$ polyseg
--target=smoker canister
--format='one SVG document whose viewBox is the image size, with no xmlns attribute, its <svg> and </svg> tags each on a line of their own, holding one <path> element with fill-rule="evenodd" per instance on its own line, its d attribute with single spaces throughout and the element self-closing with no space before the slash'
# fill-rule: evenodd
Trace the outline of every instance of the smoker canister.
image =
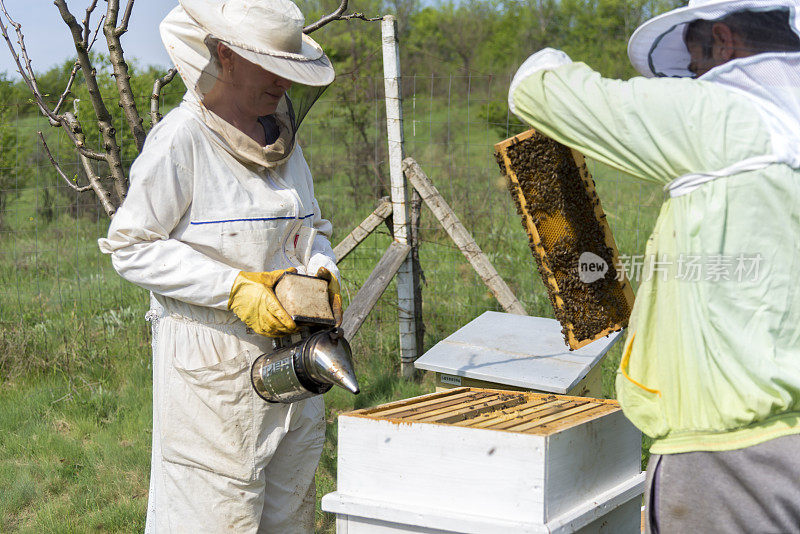
<svg viewBox="0 0 800 534">
<path fill-rule="evenodd" d="M 253 387 L 259 396 L 268 402 L 291 403 L 316 395 L 326 393 L 335 383 L 353 393 L 359 393 L 358 384 L 353 370 L 350 347 L 341 330 L 337 328 L 316 333 L 307 338 L 289 346 L 277 348 L 274 352 L 260 355 L 255 361 L 251 369 L 251 379 Z"/>
</svg>

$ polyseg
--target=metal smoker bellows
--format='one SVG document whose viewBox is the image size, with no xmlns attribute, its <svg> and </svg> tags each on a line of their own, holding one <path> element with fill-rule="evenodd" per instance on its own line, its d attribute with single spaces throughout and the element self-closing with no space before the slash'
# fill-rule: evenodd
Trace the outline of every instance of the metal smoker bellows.
<svg viewBox="0 0 800 534">
<path fill-rule="evenodd" d="M 341 328 L 328 328 L 335 322 L 325 292 L 328 283 L 315 277 L 287 273 L 276 283 L 276 295 L 298 325 L 303 325 L 299 335 L 273 339 L 274 351 L 258 356 L 251 367 L 251 382 L 257 394 L 267 402 L 290 403 L 327 392 L 333 385 L 337 385 L 355 394 L 359 393 L 359 386 L 353 369 L 351 348 Z M 292 298 L 298 295 L 303 295 L 302 299 Z"/>
</svg>

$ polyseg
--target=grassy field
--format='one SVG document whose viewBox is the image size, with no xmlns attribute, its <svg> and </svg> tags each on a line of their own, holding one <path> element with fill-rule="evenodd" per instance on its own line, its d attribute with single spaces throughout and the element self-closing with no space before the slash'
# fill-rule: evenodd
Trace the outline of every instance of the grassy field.
<svg viewBox="0 0 800 534">
<path fill-rule="evenodd" d="M 148 324 L 142 320 L 148 304 L 145 292 L 121 280 L 98 250 L 94 241 L 105 233 L 107 221 L 90 208 L 76 208 L 74 195 L 54 192 L 54 174 L 40 155 L 20 161 L 19 193 L 9 201 L 0 230 L 0 489 L 0 532 L 142 532 L 147 496 L 151 430 L 151 373 Z M 437 80 L 406 99 L 406 152 L 418 160 L 532 315 L 553 316 L 528 248 L 526 237 L 491 156 L 491 145 L 505 137 L 502 124 L 489 124 L 487 103 L 498 98 L 490 85 L 479 99 L 444 97 L 445 82 Z M 303 127 L 302 141 L 316 178 L 317 198 L 336 228 L 335 242 L 372 210 L 388 176 L 381 127 L 382 101 L 373 101 L 359 111 L 371 121 L 366 133 L 331 112 L 343 103 L 331 100 L 321 102 Z M 412 383 L 398 379 L 397 315 L 391 286 L 354 340 L 353 346 L 362 393 L 354 397 L 336 388 L 326 395 L 328 427 L 325 447 L 317 476 L 317 498 L 335 489 L 337 413 L 433 391 L 431 376 Z M 486 310 L 499 307 L 429 212 L 423 210 L 421 260 L 425 275 L 423 311 L 427 348 Z M 641 253 L 661 200 L 660 190 L 596 167 L 597 186 L 622 253 Z M 384 227 L 341 264 L 345 304 L 353 296 L 391 240 Z M 613 376 L 620 354 L 616 348 L 603 366 L 605 395 L 613 397 Z M 333 517 L 318 511 L 318 532 L 333 532 Z M 22 123 L 19 130 L 27 131 L 32 124 Z"/>
</svg>

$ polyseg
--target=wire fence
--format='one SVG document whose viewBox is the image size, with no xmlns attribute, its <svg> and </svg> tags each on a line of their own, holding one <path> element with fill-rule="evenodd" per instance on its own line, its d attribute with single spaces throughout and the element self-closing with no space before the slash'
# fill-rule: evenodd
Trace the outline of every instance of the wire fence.
<svg viewBox="0 0 800 534">
<path fill-rule="evenodd" d="M 528 246 L 528 240 L 493 155 L 493 144 L 527 129 L 508 113 L 506 102 L 509 79 L 489 75 L 469 76 L 407 75 L 402 79 L 405 154 L 417 160 L 531 315 L 552 317 L 552 310 Z M 333 222 L 339 240 L 372 209 L 375 199 L 389 194 L 382 78 L 361 78 L 352 90 L 340 91 L 338 98 L 329 97 L 318 104 L 311 121 L 303 126 L 304 149 L 314 172 L 318 196 Z M 499 305 L 428 209 L 423 207 L 420 235 L 420 259 L 424 273 L 423 310 L 427 348 L 487 310 L 500 310 Z M 621 254 L 641 254 L 664 195 L 660 188 L 590 162 L 601 198 Z M 379 238 L 367 242 L 342 264 L 343 275 L 354 291 L 366 272 L 356 266 L 362 261 L 369 269 L 386 246 Z M 385 295 L 374 315 L 388 314 L 380 324 L 392 326 L 380 332 L 388 340 L 397 336 L 393 302 L 394 294 L 392 289 Z M 363 119 L 349 123 L 342 131 L 331 129 L 330 109 L 360 109 Z M 362 127 L 372 130 L 365 136 L 361 134 Z"/>
<path fill-rule="evenodd" d="M 91 193 L 76 193 L 58 177 L 37 139 L 36 131 L 43 131 L 51 150 L 68 176 L 80 176 L 80 164 L 65 135 L 37 114 L 14 108 L 2 110 L 0 161 L 0 373 L 6 374 L 34 367 L 56 365 L 67 370 L 99 359 L 129 356 L 148 358 L 148 329 L 144 319 L 148 301 L 146 292 L 122 280 L 112 269 L 109 258 L 98 251 L 96 240 L 106 234 L 109 221 Z M 434 74 L 414 74 L 402 78 L 405 152 L 420 164 L 531 315 L 553 316 L 515 209 L 493 157 L 493 144 L 522 130 L 507 112 L 505 101 L 509 79 L 490 76 L 438 76 Z M 315 179 L 316 195 L 325 216 L 334 223 L 334 245 L 375 208 L 380 198 L 389 195 L 383 78 L 355 76 L 341 78 L 325 93 L 302 124 L 298 138 Z M 486 310 L 498 310 L 499 306 L 433 216 L 423 207 L 420 231 L 420 256 L 424 277 L 422 310 L 428 348 Z M 622 254 L 641 254 L 663 195 L 658 188 L 605 169 L 595 168 L 597 189 Z M 354 350 L 364 353 L 397 354 L 397 312 L 395 288 L 387 290 L 357 336 Z M 345 305 L 353 297 L 391 240 L 389 227 L 381 227 L 341 263 Z M 123 134 L 128 126 L 118 123 L 127 165 L 135 155 L 135 145 Z"/>
</svg>

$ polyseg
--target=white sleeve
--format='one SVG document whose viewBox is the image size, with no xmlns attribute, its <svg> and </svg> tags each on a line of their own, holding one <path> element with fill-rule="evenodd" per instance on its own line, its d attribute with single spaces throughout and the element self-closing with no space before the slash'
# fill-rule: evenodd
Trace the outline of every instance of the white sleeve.
<svg viewBox="0 0 800 534">
<path fill-rule="evenodd" d="M 230 290 L 239 271 L 207 256 L 185 243 L 170 237 L 191 204 L 193 188 L 193 173 L 170 157 L 171 148 L 168 142 L 166 146 L 151 146 L 151 150 L 145 149 L 131 167 L 131 183 L 128 195 L 111 222 L 107 238 L 98 240 L 101 252 L 111 254 L 113 266 L 123 278 L 152 292 L 196 305 L 226 310 Z"/>
<path fill-rule="evenodd" d="M 510 111 L 516 115 L 516 112 L 512 97 L 514 92 L 524 80 L 534 73 L 544 70 L 551 70 L 566 64 L 573 63 L 567 54 L 562 51 L 551 48 L 545 48 L 528 57 L 524 63 L 519 67 L 512 80 L 508 94 L 508 103 Z"/>
</svg>

